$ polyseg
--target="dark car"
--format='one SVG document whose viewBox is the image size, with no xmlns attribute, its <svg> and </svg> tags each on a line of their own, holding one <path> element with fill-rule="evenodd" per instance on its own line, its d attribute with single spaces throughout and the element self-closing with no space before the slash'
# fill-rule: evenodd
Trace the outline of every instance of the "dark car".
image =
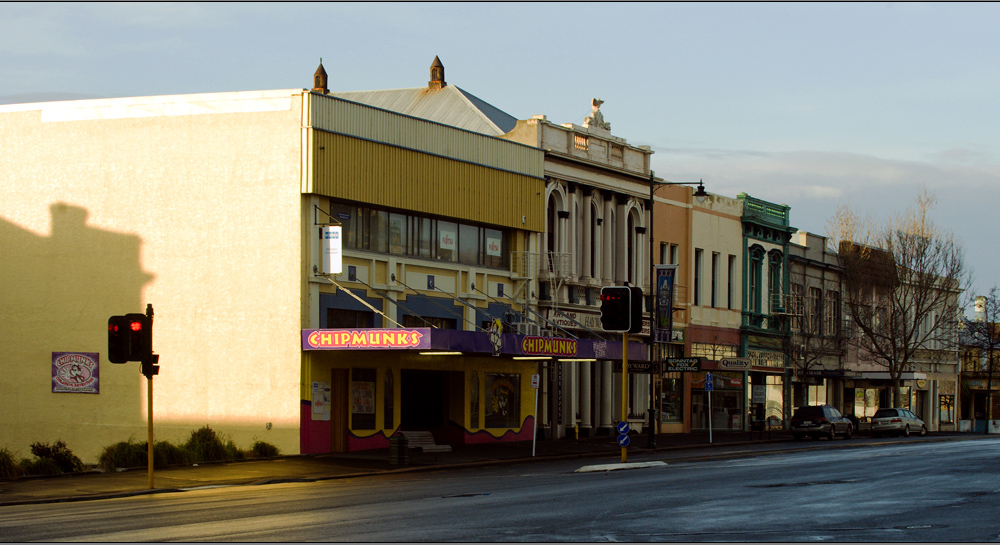
<svg viewBox="0 0 1000 545">
<path fill-rule="evenodd" d="M 877 437 L 890 434 L 904 436 L 908 436 L 912 433 L 919 433 L 920 437 L 927 435 L 927 428 L 924 422 L 910 411 L 903 408 L 884 408 L 878 410 L 872 418 L 871 428 L 873 436 Z"/>
<path fill-rule="evenodd" d="M 800 440 L 807 435 L 817 439 L 824 436 L 833 441 L 836 435 L 843 435 L 845 439 L 850 439 L 854 432 L 854 426 L 850 419 L 844 416 L 834 407 L 827 405 L 818 405 L 814 406 L 805 406 L 797 408 L 790 421 L 790 428 L 795 440 Z"/>
</svg>

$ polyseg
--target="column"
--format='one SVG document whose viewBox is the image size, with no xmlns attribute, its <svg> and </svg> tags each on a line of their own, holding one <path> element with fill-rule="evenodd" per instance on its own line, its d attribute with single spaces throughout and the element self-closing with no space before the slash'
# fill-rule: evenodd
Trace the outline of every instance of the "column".
<svg viewBox="0 0 1000 545">
<path fill-rule="evenodd" d="M 585 284 L 590 282 L 592 278 L 590 274 L 592 261 L 597 256 L 591 255 L 593 218 L 591 201 L 593 190 L 590 188 L 581 188 L 583 198 L 581 199 L 582 215 L 582 269 L 579 273 L 580 281 Z"/>
<path fill-rule="evenodd" d="M 609 193 L 604 193 L 604 210 L 602 226 L 602 235 L 603 249 L 601 263 L 601 276 L 603 285 L 613 285 L 613 273 L 614 269 L 613 262 L 613 251 L 612 253 L 614 226 L 612 225 L 613 209 L 613 194 Z"/>
<path fill-rule="evenodd" d="M 579 392 L 579 410 L 581 419 L 580 424 L 580 430 L 581 436 L 592 436 L 592 395 L 592 362 L 579 362 L 580 369 Z"/>
<path fill-rule="evenodd" d="M 607 430 L 608 435 L 612 430 L 612 418 L 613 400 L 612 387 L 613 383 L 612 378 L 612 366 L 613 362 L 605 360 L 599 362 L 601 370 L 601 402 L 600 427 Z"/>
<path fill-rule="evenodd" d="M 616 285 L 622 285 L 626 278 L 627 264 L 627 242 L 632 233 L 627 233 L 627 207 L 628 197 L 624 195 L 619 195 L 616 200 L 615 227 L 615 232 L 613 245 L 615 253 L 614 260 L 614 280 Z"/>
</svg>

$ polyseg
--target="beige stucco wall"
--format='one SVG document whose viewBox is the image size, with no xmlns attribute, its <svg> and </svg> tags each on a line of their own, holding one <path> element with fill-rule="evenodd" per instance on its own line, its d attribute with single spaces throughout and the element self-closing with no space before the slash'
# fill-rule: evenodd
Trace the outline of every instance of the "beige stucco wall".
<svg viewBox="0 0 1000 545">
<path fill-rule="evenodd" d="M 245 449 L 256 439 L 269 441 L 290 455 L 298 452 L 300 353 L 297 334 L 301 327 L 301 91 L 282 91 L 103 100 L 0 107 L 0 321 L 0 445 L 30 458 L 30 443 L 63 440 L 84 462 L 95 463 L 103 447 L 127 439 L 146 441 L 146 383 L 137 363 L 117 365 L 107 362 L 107 320 L 110 315 L 144 311 L 147 302 L 155 305 L 154 349 L 160 356 L 160 373 L 154 380 L 155 439 L 182 443 L 194 429 L 207 424 Z M 51 352 L 100 352 L 100 394 L 51 393 Z"/>
<path fill-rule="evenodd" d="M 742 290 L 743 240 L 741 220 L 742 204 L 739 200 L 711 194 L 703 204 L 695 201 L 691 218 L 692 246 L 690 253 L 689 276 L 691 283 L 690 301 L 694 302 L 694 249 L 699 248 L 703 250 L 702 306 L 691 306 L 691 325 L 739 329 L 741 321 Z M 713 252 L 719 253 L 719 273 L 717 289 L 717 307 L 711 307 L 711 262 Z M 732 308 L 726 308 L 727 302 L 729 255 L 735 256 L 734 273 L 732 280 L 733 299 Z"/>
</svg>

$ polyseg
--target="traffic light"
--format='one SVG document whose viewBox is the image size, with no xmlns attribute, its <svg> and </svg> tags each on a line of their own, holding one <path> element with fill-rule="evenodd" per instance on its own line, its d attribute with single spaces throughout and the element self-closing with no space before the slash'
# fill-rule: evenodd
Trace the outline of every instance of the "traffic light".
<svg viewBox="0 0 1000 545">
<path fill-rule="evenodd" d="M 643 293 L 640 287 L 629 287 L 631 300 L 630 309 L 630 324 L 629 333 L 640 333 L 642 329 L 642 321 Z"/>
<path fill-rule="evenodd" d="M 125 363 L 129 361 L 143 361 L 149 358 L 152 351 L 152 323 L 150 318 L 143 314 L 131 313 L 123 316 L 113 316 L 109 318 L 108 327 L 108 344 L 109 360 L 113 363 Z"/>
<path fill-rule="evenodd" d="M 129 343 L 130 339 L 128 332 L 128 323 L 125 316 L 111 316 L 108 322 L 108 358 L 110 362 L 119 364 L 128 362 L 130 353 Z"/>
<path fill-rule="evenodd" d="M 601 323 L 604 331 L 613 332 L 629 332 L 632 315 L 632 295 L 629 287 L 601 287 Z"/>
</svg>

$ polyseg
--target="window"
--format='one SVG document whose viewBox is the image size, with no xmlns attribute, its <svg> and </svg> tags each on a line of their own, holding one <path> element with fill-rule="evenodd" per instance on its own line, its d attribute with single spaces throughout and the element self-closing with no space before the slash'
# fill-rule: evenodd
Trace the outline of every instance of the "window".
<svg viewBox="0 0 1000 545">
<path fill-rule="evenodd" d="M 506 231 L 467 224 L 462 224 L 402 213 L 390 212 L 367 207 L 330 202 L 331 216 L 341 223 L 345 249 L 363 250 L 501 268 L 506 266 L 506 256 L 508 252 Z"/>
<path fill-rule="evenodd" d="M 659 263 L 666 264 L 670 263 L 669 259 L 670 257 L 668 252 L 670 247 L 669 243 L 665 242 L 660 242 L 660 250 Z"/>
<path fill-rule="evenodd" d="M 480 244 L 479 230 L 477 227 L 462 224 L 459 228 L 459 261 L 463 263 L 480 263 Z"/>
<path fill-rule="evenodd" d="M 503 232 L 494 229 L 482 228 L 483 241 L 482 246 L 484 254 L 482 262 L 485 266 L 498 267 L 503 267 L 504 243 Z"/>
<path fill-rule="evenodd" d="M 840 296 L 839 292 L 833 291 L 826 292 L 825 304 L 823 305 L 824 325 L 823 330 L 826 335 L 837 335 L 840 331 Z"/>
<path fill-rule="evenodd" d="M 407 230 L 407 217 L 402 214 L 394 214 L 389 214 L 388 221 L 389 221 L 388 244 L 389 253 L 398 254 L 403 254 L 406 252 Z"/>
<path fill-rule="evenodd" d="M 717 284 L 719 272 L 719 268 L 720 254 L 715 252 L 712 253 L 711 288 L 711 294 L 710 298 L 712 307 L 717 307 L 717 293 L 718 289 Z"/>
<path fill-rule="evenodd" d="M 821 304 L 821 290 L 812 286 L 809 290 L 809 295 L 806 301 L 806 332 L 812 334 L 821 334 L 821 317 L 822 313 Z"/>
<path fill-rule="evenodd" d="M 674 372 L 665 374 L 662 380 L 661 399 L 662 414 L 661 415 L 661 422 L 666 423 L 675 423 L 683 421 L 683 414 L 684 400 L 683 393 L 684 389 L 683 382 L 683 374 L 678 372 Z"/>
<path fill-rule="evenodd" d="M 749 300 L 746 304 L 748 312 L 759 314 L 761 312 L 763 263 L 764 255 L 763 247 L 758 246 L 750 248 L 749 284 L 748 289 Z M 751 325 L 760 327 L 760 319 L 755 319 Z"/>
<path fill-rule="evenodd" d="M 793 332 L 799 332 L 802 330 L 803 318 L 803 300 L 804 288 L 802 284 L 796 283 L 792 283 L 790 287 L 791 296 L 786 306 L 786 310 L 791 317 L 790 325 Z"/>
<path fill-rule="evenodd" d="M 458 227 L 456 223 L 439 221 L 437 223 L 437 239 L 436 237 L 437 247 L 436 258 L 440 260 L 449 261 L 453 262 L 458 260 Z"/>
<path fill-rule="evenodd" d="M 355 430 L 371 430 L 375 429 L 376 369 L 354 368 L 351 373 L 351 427 Z"/>
<path fill-rule="evenodd" d="M 736 266 L 736 256 L 732 255 L 728 255 L 728 267 L 727 290 L 727 309 L 733 309 L 734 282 Z"/>
<path fill-rule="evenodd" d="M 769 257 L 768 279 L 769 283 L 769 291 L 772 301 L 777 300 L 783 292 L 782 286 L 781 269 L 781 265 L 782 255 L 777 252 L 772 252 Z"/>
<path fill-rule="evenodd" d="M 694 268 L 695 268 L 694 275 L 695 275 L 694 282 L 694 305 L 699 306 L 701 303 L 701 293 L 702 271 L 702 267 L 703 249 L 695 249 Z"/>
<path fill-rule="evenodd" d="M 954 395 L 940 395 L 939 398 L 940 423 L 944 424 L 947 423 L 954 423 Z"/>
</svg>

